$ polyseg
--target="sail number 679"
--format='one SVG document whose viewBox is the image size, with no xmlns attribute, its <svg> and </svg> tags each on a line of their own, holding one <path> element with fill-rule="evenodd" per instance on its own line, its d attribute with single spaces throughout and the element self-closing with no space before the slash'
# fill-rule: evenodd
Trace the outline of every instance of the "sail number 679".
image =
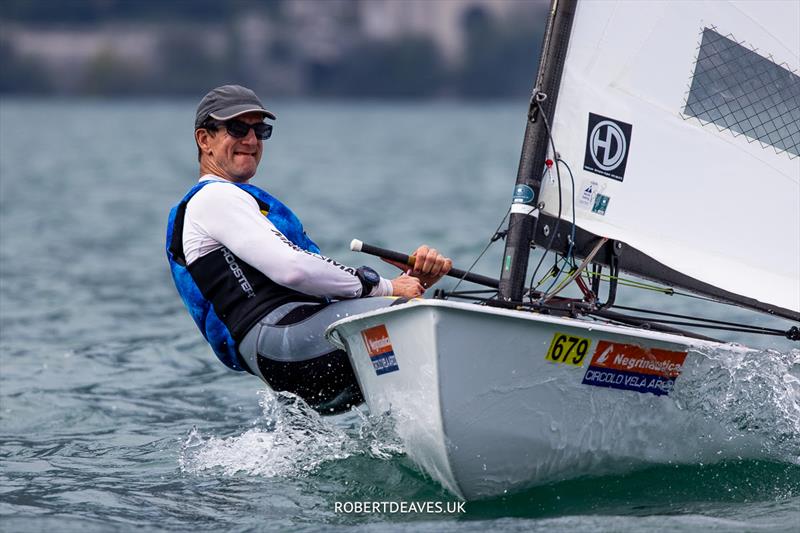
<svg viewBox="0 0 800 533">
<path fill-rule="evenodd" d="M 574 366 L 581 366 L 585 358 L 589 351 L 591 340 L 586 338 L 568 335 L 561 333 L 556 333 L 554 336 L 545 358 L 546 360 L 558 363 L 562 363 Z"/>
</svg>

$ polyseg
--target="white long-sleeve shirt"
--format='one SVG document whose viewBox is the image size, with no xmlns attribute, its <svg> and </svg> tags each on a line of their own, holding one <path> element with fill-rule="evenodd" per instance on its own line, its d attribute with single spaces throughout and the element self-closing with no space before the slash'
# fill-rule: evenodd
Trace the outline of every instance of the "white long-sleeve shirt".
<svg viewBox="0 0 800 533">
<path fill-rule="evenodd" d="M 188 266 L 204 255 L 224 247 L 278 284 L 312 296 L 340 299 L 358 298 L 361 294 L 362 287 L 354 269 L 338 263 L 329 258 L 303 250 L 290 242 L 261 212 L 257 202 L 250 194 L 218 177 L 204 174 L 199 181 L 211 180 L 217 182 L 206 185 L 191 198 L 186 207 L 183 234 L 183 248 Z M 379 284 L 371 291 L 370 296 L 387 296 L 392 294 L 392 283 L 381 277 Z"/>
</svg>

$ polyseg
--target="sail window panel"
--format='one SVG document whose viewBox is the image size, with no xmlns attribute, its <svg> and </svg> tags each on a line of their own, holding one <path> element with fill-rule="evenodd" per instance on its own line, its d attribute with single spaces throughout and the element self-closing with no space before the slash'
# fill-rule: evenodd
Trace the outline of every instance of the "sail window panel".
<svg viewBox="0 0 800 533">
<path fill-rule="evenodd" d="M 800 121 L 800 76 L 780 65 L 710 28 L 704 28 L 701 43 L 684 111 L 684 115 L 697 118 L 704 124 L 711 124 L 737 135 L 741 134 L 794 156 L 800 155 L 800 135 L 797 135 Z"/>
</svg>

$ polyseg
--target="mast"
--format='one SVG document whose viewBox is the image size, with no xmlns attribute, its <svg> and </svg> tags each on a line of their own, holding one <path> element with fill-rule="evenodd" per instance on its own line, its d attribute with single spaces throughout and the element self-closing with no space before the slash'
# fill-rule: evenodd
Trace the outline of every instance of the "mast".
<svg viewBox="0 0 800 533">
<path fill-rule="evenodd" d="M 549 19 L 543 42 L 538 72 L 531 98 L 511 211 L 500 279 L 499 293 L 501 298 L 507 301 L 520 301 L 523 294 L 531 242 L 536 229 L 542 170 L 545 164 L 548 142 L 548 132 L 544 120 L 539 115 L 540 106 L 550 124 L 554 113 L 577 0 L 552 0 Z"/>
<path fill-rule="evenodd" d="M 796 4 L 768 10 L 724 4 L 686 3 L 656 10 L 645 4 L 625 1 L 585 2 L 576 10 L 577 0 L 553 0 L 530 105 L 510 216 L 499 286 L 500 299 L 513 305 L 523 300 L 530 247 L 540 244 L 552 252 L 591 259 L 593 264 L 611 267 L 611 284 L 623 272 L 692 292 L 708 298 L 800 322 L 800 227 L 797 223 L 800 165 L 800 146 L 790 126 L 797 123 L 796 100 L 800 83 L 796 68 L 798 55 Z M 572 207 L 563 218 L 559 206 L 563 189 L 542 180 L 552 133 L 569 152 L 560 154 L 573 182 L 564 184 L 572 197 Z M 759 186 L 748 197 L 759 223 L 743 218 L 739 206 L 755 175 Z M 733 33 L 723 36 L 707 25 L 712 19 Z M 656 73 L 669 82 L 656 85 L 651 82 Z M 768 101 L 776 103 L 765 113 L 762 103 Z M 680 153 L 680 161 L 662 163 Z M 626 75 L 620 75 L 619 65 L 627 65 Z M 627 31 L 642 23 L 640 33 Z M 627 75 L 635 65 L 637 76 Z"/>
</svg>

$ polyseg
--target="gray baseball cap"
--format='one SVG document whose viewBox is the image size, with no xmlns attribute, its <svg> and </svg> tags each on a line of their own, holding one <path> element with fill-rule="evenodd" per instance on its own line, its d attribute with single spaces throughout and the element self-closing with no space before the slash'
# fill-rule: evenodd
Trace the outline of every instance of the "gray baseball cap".
<svg viewBox="0 0 800 533">
<path fill-rule="evenodd" d="M 266 109 L 253 91 L 247 88 L 237 85 L 225 85 L 216 88 L 207 93 L 200 102 L 197 109 L 195 121 L 195 129 L 199 129 L 208 118 L 224 121 L 250 112 L 258 112 L 270 119 L 276 119 L 275 115 Z"/>
</svg>

